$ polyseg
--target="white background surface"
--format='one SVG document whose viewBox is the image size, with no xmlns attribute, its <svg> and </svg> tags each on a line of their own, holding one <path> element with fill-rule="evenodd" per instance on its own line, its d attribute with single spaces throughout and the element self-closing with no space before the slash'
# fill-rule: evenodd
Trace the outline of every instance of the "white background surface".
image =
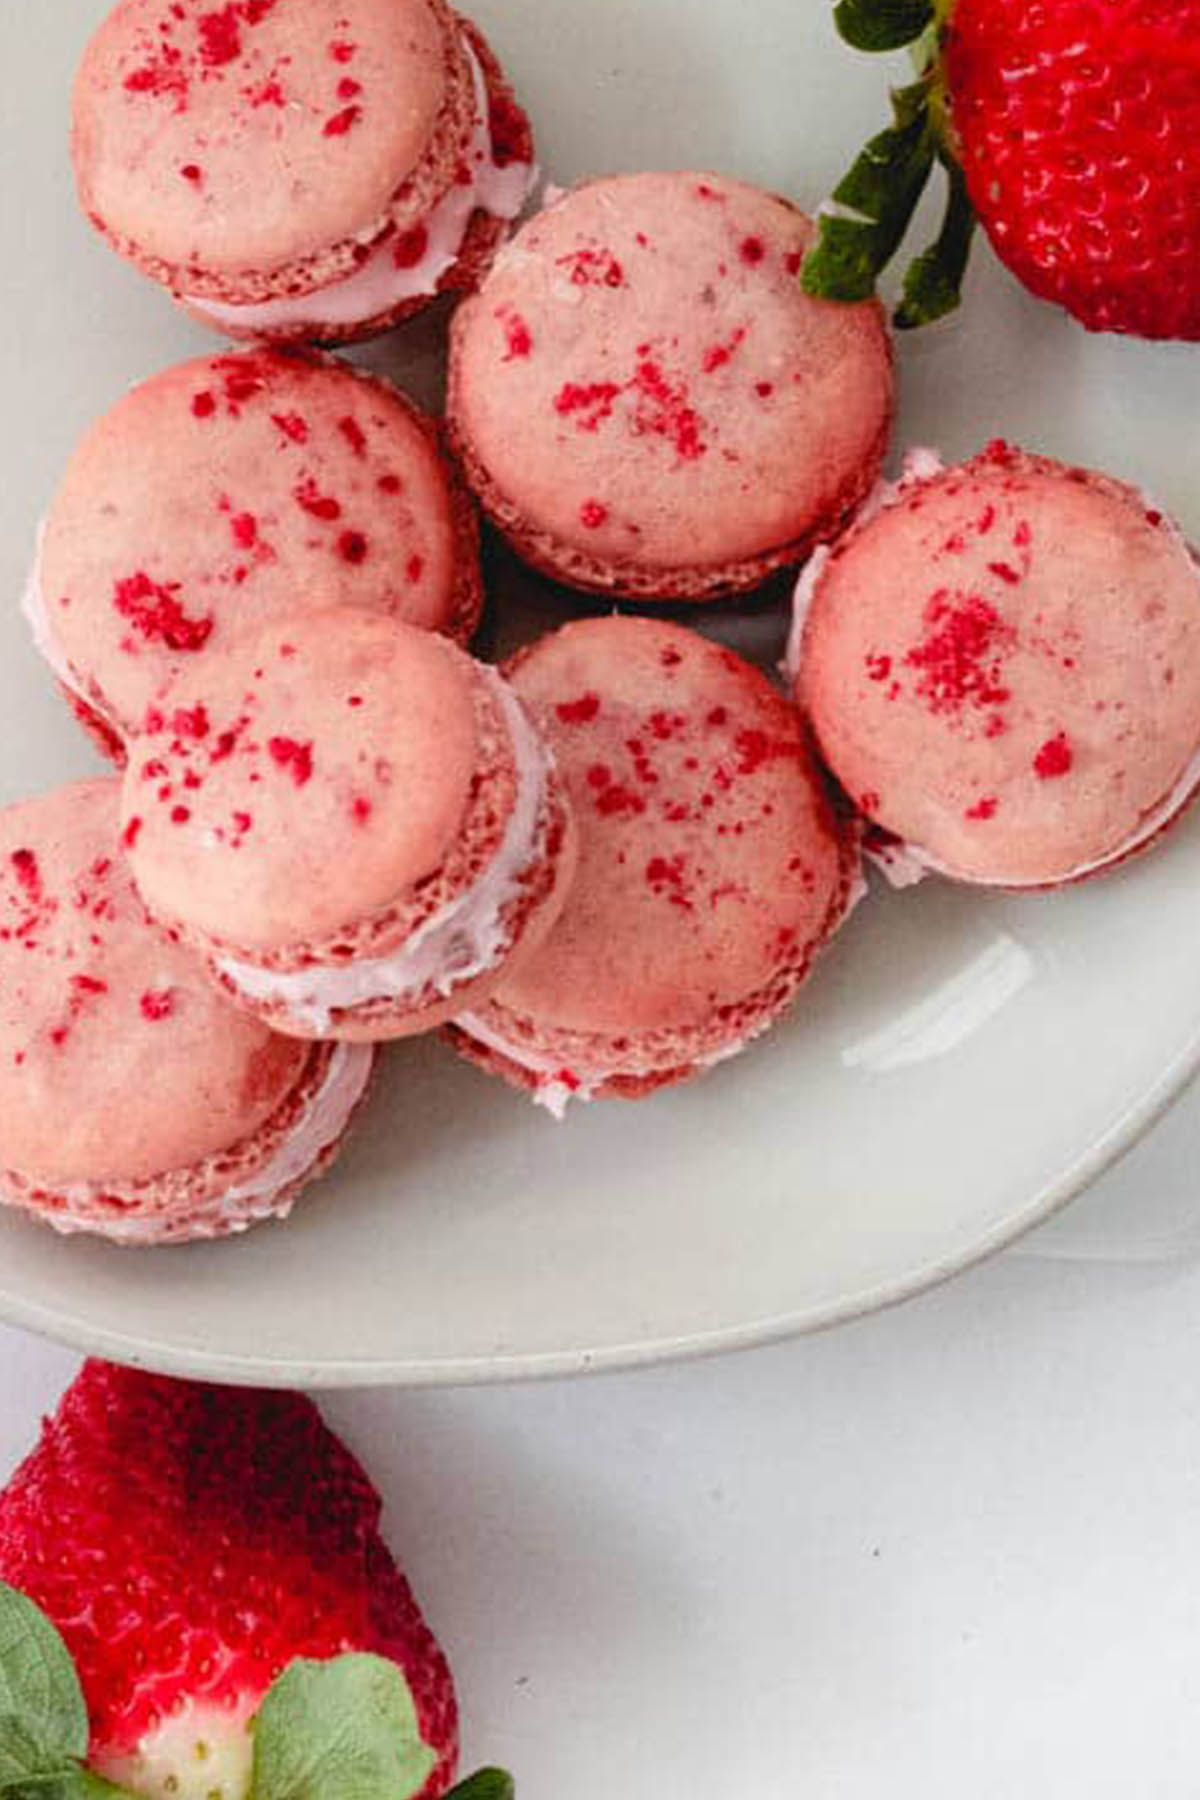
<svg viewBox="0 0 1200 1800">
<path fill-rule="evenodd" d="M 1118 1269 L 1007 1258 L 897 1311 L 785 1347 L 673 1369 L 518 1389 L 330 1395 L 322 1404 L 382 1485 L 389 1536 L 452 1660 L 461 1690 L 467 1759 L 505 1761 L 517 1774 L 519 1800 L 1155 1800 L 1193 1800 L 1200 1774 L 1200 1266 Z M 77 1364 L 70 1355 L 0 1331 L 0 1465 L 7 1473 Z"/>
</svg>

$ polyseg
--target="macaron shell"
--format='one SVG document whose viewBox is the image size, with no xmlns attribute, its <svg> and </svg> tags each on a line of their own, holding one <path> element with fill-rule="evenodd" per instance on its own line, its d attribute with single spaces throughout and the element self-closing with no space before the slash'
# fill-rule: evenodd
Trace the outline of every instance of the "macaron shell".
<svg viewBox="0 0 1200 1800">
<path fill-rule="evenodd" d="M 495 996 L 505 1012 L 553 1032 L 633 1038 L 712 1027 L 720 1040 L 722 1017 L 774 985 L 782 970 L 798 967 L 829 933 L 831 912 L 842 908 L 848 879 L 846 851 L 793 707 L 742 659 L 678 626 L 627 618 L 590 620 L 571 625 L 515 658 L 510 678 L 553 747 L 577 816 L 581 840 L 578 873 L 564 912 L 541 950 L 520 965 Z"/>
<path fill-rule="evenodd" d="M 119 782 L 102 780 L 82 783 L 0 811 L 0 1168 L 51 1182 L 150 1180 L 250 1141 L 287 1099 L 305 1074 L 307 1051 L 234 1011 L 209 985 L 197 960 L 148 924 L 117 847 Z"/>
<path fill-rule="evenodd" d="M 482 600 L 475 510 L 440 452 L 435 428 L 397 389 L 330 359 L 307 359 L 266 351 L 185 362 L 139 385 L 93 426 L 75 451 L 51 507 L 40 557 L 40 582 L 48 629 L 92 703 L 123 733 L 136 729 L 163 682 L 221 649 L 236 635 L 308 604 L 369 606 L 418 626 L 466 638 L 477 623 Z"/>
<path fill-rule="evenodd" d="M 279 288 L 303 293 L 353 270 L 355 246 L 373 241 L 387 226 L 419 218 L 453 180 L 453 158 L 470 119 L 470 77 L 452 15 L 442 0 L 306 0 L 302 8 L 282 0 L 120 0 L 87 47 L 75 84 L 73 152 L 82 205 L 115 244 L 180 291 L 236 300 L 262 298 Z"/>
<path fill-rule="evenodd" d="M 232 953 L 286 951 L 353 927 L 437 873 L 461 832 L 479 752 L 470 660 L 441 639 L 371 613 L 347 608 L 299 615 L 241 638 L 226 654 L 173 685 L 131 751 L 123 799 L 123 829 L 135 878 L 152 915 Z"/>
<path fill-rule="evenodd" d="M 275 345 L 316 343 L 335 347 L 363 342 L 390 330 L 423 312 L 439 295 L 471 293 L 480 285 L 511 229 L 510 222 L 478 208 L 473 212 L 457 259 L 438 280 L 436 295 L 419 295 L 404 299 L 389 309 L 354 325 L 301 322 L 264 332 L 253 327 L 240 328 L 226 316 L 218 324 L 197 305 L 184 308 L 200 323 L 235 339 L 254 341 L 267 339 Z M 480 64 L 488 93 L 492 142 L 498 146 L 505 163 L 534 163 L 535 144 L 531 125 L 487 40 L 474 22 L 456 14 L 458 25 Z M 312 299 L 312 313 L 319 320 L 320 302 L 318 293 Z"/>
<path fill-rule="evenodd" d="M 42 1180 L 6 1173 L 3 1184 L 6 1203 L 18 1206 L 63 1235 L 88 1234 L 101 1236 L 120 1247 L 145 1248 L 235 1236 L 265 1221 L 288 1217 L 300 1192 L 326 1172 L 334 1162 L 366 1096 L 369 1084 L 340 1134 L 321 1148 L 301 1175 L 271 1192 L 230 1196 L 241 1183 L 249 1184 L 284 1148 L 312 1100 L 327 1079 L 335 1045 L 312 1046 L 298 1082 L 267 1121 L 251 1135 L 192 1164 L 147 1177 L 112 1181 L 93 1191 L 70 1183 L 48 1187 Z"/>
<path fill-rule="evenodd" d="M 1038 885 L 1061 880 L 1119 851 L 1180 779 L 1200 745 L 1200 572 L 1179 535 L 1141 495 L 1105 478 L 997 446 L 971 463 L 905 489 L 897 502 L 846 536 L 819 579 L 803 639 L 799 692 L 834 773 L 863 812 L 962 878 L 1008 885 Z"/>
<path fill-rule="evenodd" d="M 650 597 L 693 597 L 755 583 L 836 527 L 874 482 L 891 423 L 891 350 L 878 306 L 838 306 L 806 297 L 797 278 L 813 225 L 788 202 L 738 182 L 706 174 L 640 174 L 587 183 L 533 218 L 504 250 L 479 295 L 461 307 L 453 323 L 449 408 L 453 441 L 486 508 L 527 558 L 577 584 Z M 512 419 L 523 421 L 518 452 L 512 434 Z"/>
</svg>

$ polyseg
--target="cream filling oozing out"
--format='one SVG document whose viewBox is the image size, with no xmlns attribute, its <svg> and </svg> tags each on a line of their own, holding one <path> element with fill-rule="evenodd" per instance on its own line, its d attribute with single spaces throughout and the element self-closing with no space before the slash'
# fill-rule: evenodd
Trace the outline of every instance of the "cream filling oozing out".
<svg viewBox="0 0 1200 1800">
<path fill-rule="evenodd" d="M 45 519 L 38 525 L 34 561 L 21 596 L 21 610 L 29 625 L 36 648 L 63 686 L 97 711 L 101 710 L 87 693 L 68 662 L 55 637 L 46 604 L 41 575 L 44 544 L 47 526 Z"/>
<path fill-rule="evenodd" d="M 367 1088 L 375 1058 L 373 1045 L 338 1044 L 334 1050 L 324 1081 L 308 1102 L 300 1119 L 266 1164 L 240 1182 L 233 1184 L 213 1202 L 230 1231 L 239 1232 L 279 1212 L 278 1197 L 313 1170 L 326 1150 L 339 1140 Z M 46 1221 L 63 1235 L 97 1230 L 96 1202 L 112 1191 L 112 1183 L 85 1181 L 58 1185 L 48 1182 L 39 1184 L 65 1201 L 68 1211 L 45 1215 Z M 154 1240 L 161 1234 L 162 1216 L 152 1208 L 125 1216 L 107 1209 L 102 1228 L 111 1239 L 129 1243 Z M 10 1198 L 20 1205 L 24 1198 L 13 1190 Z"/>
<path fill-rule="evenodd" d="M 735 1057 L 766 1029 L 768 1022 L 716 1052 L 702 1057 L 676 1058 L 653 1064 L 628 1063 L 583 1075 L 565 1067 L 563 1062 L 540 1056 L 526 1045 L 513 1042 L 487 1024 L 479 1015 L 465 1012 L 452 1021 L 462 1032 L 524 1071 L 537 1077 L 537 1086 L 531 1097 L 536 1104 L 546 1109 L 559 1123 L 565 1119 L 567 1106 L 571 1100 L 591 1102 L 607 1083 L 616 1078 L 641 1079 L 659 1074 L 668 1069 L 687 1066 L 698 1071 L 707 1070 Z"/>
<path fill-rule="evenodd" d="M 295 327 L 357 326 L 384 315 L 407 300 L 435 296 L 440 280 L 459 258 L 472 214 L 478 209 L 507 222 L 518 217 L 537 180 L 536 164 L 514 162 L 501 169 L 494 161 L 489 119 L 489 99 L 483 71 L 469 41 L 462 39 L 471 70 L 475 100 L 475 122 L 466 161 L 471 180 L 454 184 L 416 229 L 426 232 L 425 250 L 410 265 L 396 266 L 396 237 L 387 238 L 351 276 L 309 294 L 258 303 L 230 304 L 184 294 L 183 302 L 217 324 L 252 330 Z"/>
<path fill-rule="evenodd" d="M 218 970 L 247 998 L 258 1003 L 283 1003 L 293 1021 L 320 1034 L 329 1033 L 335 1013 L 380 1001 L 403 1002 L 432 988 L 443 998 L 498 965 L 511 943 L 502 916 L 521 891 L 522 882 L 541 852 L 541 819 L 552 762 L 516 696 L 493 670 L 485 675 L 492 684 L 508 728 L 516 767 L 517 795 L 502 843 L 486 870 L 463 894 L 426 920 L 396 951 L 382 957 L 362 958 L 344 967 L 325 966 L 282 972 L 224 957 L 217 959 Z"/>
<path fill-rule="evenodd" d="M 904 839 L 872 844 L 867 835 L 862 854 L 879 871 L 893 888 L 902 889 L 917 885 L 932 874 L 968 884 L 1017 890 L 1044 888 L 1045 878 L 1016 877 L 1000 882 L 956 871 L 920 846 Z M 1200 746 L 1170 791 L 1147 813 L 1127 839 L 1112 850 L 1055 878 L 1055 885 L 1077 881 L 1124 860 L 1155 838 L 1200 788 Z M 936 450 L 916 446 L 904 455 L 901 478 L 895 482 L 879 481 L 847 529 L 868 522 L 880 512 L 898 503 L 911 488 L 933 479 L 947 467 Z M 793 594 L 791 627 L 781 670 L 793 689 L 799 677 L 805 623 L 832 549 L 824 545 L 815 552 L 801 572 Z M 1147 508 L 1158 512 L 1197 564 L 1197 557 L 1165 512 L 1149 494 L 1140 494 Z M 1200 563 L 1196 573 L 1200 588 Z"/>
</svg>

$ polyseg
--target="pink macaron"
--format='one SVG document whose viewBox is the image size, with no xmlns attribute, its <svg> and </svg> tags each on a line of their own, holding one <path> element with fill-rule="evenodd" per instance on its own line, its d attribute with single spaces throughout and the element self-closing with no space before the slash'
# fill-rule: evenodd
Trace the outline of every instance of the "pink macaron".
<svg viewBox="0 0 1200 1800">
<path fill-rule="evenodd" d="M 744 1048 L 781 1016 L 847 912 L 860 883 L 856 840 L 834 814 L 796 710 L 760 673 L 728 650 L 676 625 L 653 620 L 613 617 L 575 622 L 517 655 L 507 672 L 551 744 L 573 800 L 580 838 L 579 870 L 562 915 L 539 950 L 516 966 L 486 1004 L 461 1012 L 448 1033 L 460 1052 L 559 1111 L 569 1098 L 638 1097 L 700 1073 Z"/>
<path fill-rule="evenodd" d="M 300 1189 L 330 1163 L 368 1087 L 374 1052 L 360 1045 L 307 1045 L 277 1035 L 233 1007 L 210 985 L 198 960 L 147 922 L 118 847 L 120 783 L 112 778 L 75 784 L 0 811 L 0 1198 L 65 1233 L 92 1232 L 124 1245 L 149 1245 L 223 1236 L 288 1213 Z"/>
<path fill-rule="evenodd" d="M 532 951 L 560 909 L 573 864 L 574 841 L 566 801 L 552 763 L 520 702 L 497 674 L 443 639 L 375 613 L 345 608 L 274 621 L 179 678 L 148 711 L 131 751 L 124 792 L 123 835 L 136 882 L 152 915 L 207 957 L 212 973 L 236 999 L 278 1029 L 302 1036 L 370 1039 L 406 1036 L 429 1028 L 490 991 L 512 959 Z"/>
<path fill-rule="evenodd" d="M 887 443 L 893 406 L 892 358 L 882 313 L 875 303 L 844 307 L 805 295 L 798 275 L 814 226 L 792 204 L 738 181 L 702 173 L 648 173 L 592 181 L 560 198 L 524 226 L 453 321 L 449 409 L 452 441 L 486 510 L 527 562 L 576 587 L 631 597 L 699 601 L 752 589 L 835 532 L 874 484 Z"/>
<path fill-rule="evenodd" d="M 184 362 L 135 387 L 87 432 L 71 459 L 43 527 L 25 605 L 36 639 L 79 713 L 117 759 L 165 680 L 219 652 L 238 633 L 303 606 L 311 593 L 322 605 L 360 605 L 466 642 L 478 623 L 482 601 L 475 508 L 442 452 L 436 426 L 392 385 L 335 360 L 264 351 Z"/>
<path fill-rule="evenodd" d="M 798 694 L 838 782 L 875 827 L 879 855 L 900 882 L 931 870 L 965 881 L 1014 888 L 1055 886 L 1112 867 L 1155 840 L 1184 809 L 1200 782 L 1200 567 L 1179 531 L 1151 501 L 1128 485 L 997 443 L 961 467 L 944 468 L 926 452 L 910 461 L 904 477 L 802 579 L 793 649 Z"/>
<path fill-rule="evenodd" d="M 427 305 L 438 293 L 474 287 L 531 190 L 536 175 L 529 125 L 479 29 L 434 0 L 119 0 L 87 46 L 74 87 L 72 150 L 80 202 L 95 226 L 115 248 L 207 322 L 231 336 L 345 342 L 380 331 Z"/>
</svg>

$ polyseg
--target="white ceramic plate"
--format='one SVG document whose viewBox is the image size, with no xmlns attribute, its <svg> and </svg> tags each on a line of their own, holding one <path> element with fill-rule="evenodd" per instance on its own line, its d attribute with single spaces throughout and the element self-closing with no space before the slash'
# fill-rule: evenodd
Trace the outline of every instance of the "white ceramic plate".
<svg viewBox="0 0 1200 1800">
<path fill-rule="evenodd" d="M 83 1347 L 181 1372 L 294 1384 L 440 1381 L 563 1372 L 745 1344 L 833 1322 L 916 1291 L 1011 1239 L 1080 1188 L 1154 1118 L 1200 1061 L 1200 815 L 1153 857 L 1107 880 L 1045 899 L 986 898 L 935 884 L 863 905 L 783 1030 L 707 1080 L 640 1105 L 580 1108 L 562 1128 L 431 1041 L 393 1051 L 370 1115 L 335 1177 L 304 1200 L 292 1222 L 222 1246 L 144 1254 L 61 1240 L 11 1215 L 0 1219 L 0 1314 Z M 0 801 L 88 770 L 89 754 L 28 645 L 15 606 L 37 519 L 78 432 L 131 382 L 210 343 L 96 241 L 75 212 L 65 142 L 71 69 L 107 0 L 62 0 L 32 10 L 0 78 L 0 240 L 5 244 L 0 575 L 10 602 L 0 621 Z M 544 163 L 559 181 L 601 169 L 711 165 L 781 189 L 814 207 L 860 140 L 882 122 L 887 68 L 841 50 L 820 0 L 554 0 L 479 0 L 478 17 L 491 30 L 539 125 Z M 1142 481 L 1200 537 L 1200 351 L 1094 339 L 1018 291 L 980 248 L 965 317 L 901 348 L 901 442 L 933 442 L 957 457 L 997 434 Z M 422 327 L 370 347 L 366 360 L 431 393 L 437 333 Z M 781 608 L 709 623 L 764 658 L 777 654 L 785 624 Z M 510 598 L 504 637 L 567 611 L 546 592 Z"/>
</svg>

